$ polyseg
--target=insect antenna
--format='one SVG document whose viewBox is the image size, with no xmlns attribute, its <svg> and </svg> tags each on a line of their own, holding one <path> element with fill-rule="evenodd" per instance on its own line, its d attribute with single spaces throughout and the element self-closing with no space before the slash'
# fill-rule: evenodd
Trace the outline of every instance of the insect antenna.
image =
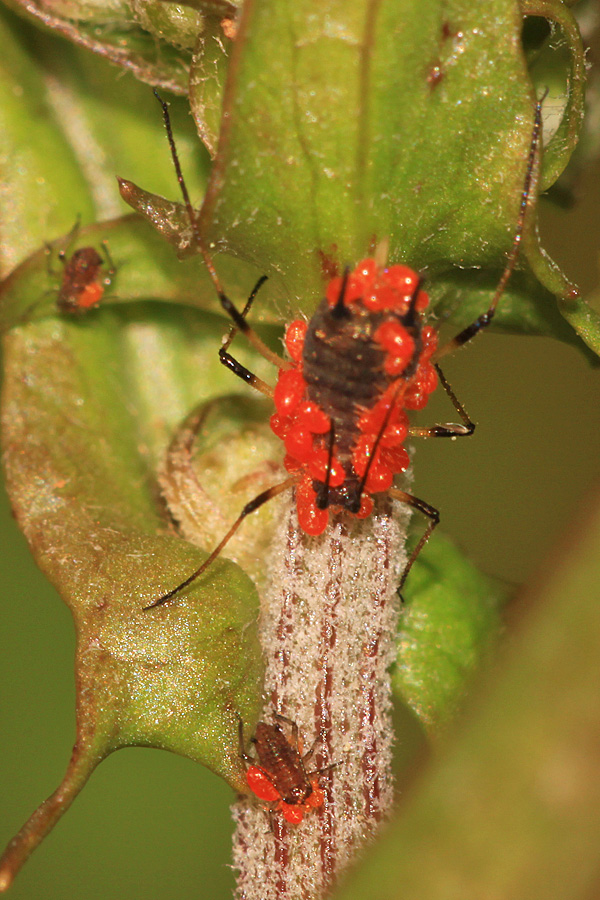
<svg viewBox="0 0 600 900">
<path fill-rule="evenodd" d="M 331 317 L 340 319 L 349 317 L 351 314 L 345 303 L 345 299 L 350 271 L 350 267 L 347 265 L 344 270 L 340 291 L 335 304 L 331 310 Z"/>
<path fill-rule="evenodd" d="M 166 131 L 172 158 L 195 242 L 201 253 L 223 309 L 235 325 L 262 356 L 276 366 L 283 369 L 291 368 L 290 364 L 272 351 L 267 346 L 247 323 L 243 314 L 239 312 L 224 290 L 209 254 L 204 245 L 199 227 L 198 220 L 193 208 L 182 171 L 174 139 L 168 106 L 155 88 L 153 92 L 161 106 Z"/>
<path fill-rule="evenodd" d="M 426 428 L 414 427 L 408 430 L 412 436 L 437 437 L 455 437 L 472 435 L 475 425 L 454 393 L 437 362 L 442 357 L 452 352 L 472 339 L 491 322 L 498 304 L 515 269 L 519 254 L 533 181 L 542 125 L 541 112 L 548 90 L 546 90 L 540 100 L 536 101 L 534 124 L 532 131 L 525 176 L 521 196 L 518 218 L 514 233 L 512 246 L 500 279 L 496 287 L 488 310 L 481 315 L 433 354 L 432 361 L 444 390 L 462 419 L 463 425 L 447 424 Z M 398 590 L 401 591 L 412 566 L 420 552 L 439 522 L 439 511 L 429 504 L 405 492 L 392 488 L 389 492 L 392 497 L 417 509 L 429 519 L 429 524 L 414 549 L 403 572 Z"/>
<path fill-rule="evenodd" d="M 161 105 L 165 127 L 170 148 L 172 159 L 176 172 L 177 178 L 181 191 L 195 241 L 201 250 L 202 244 L 198 225 L 185 180 L 182 171 L 177 151 L 173 134 L 168 105 L 154 87 L 153 92 L 156 98 Z"/>
<path fill-rule="evenodd" d="M 233 322 L 232 326 L 220 349 L 219 355 L 221 362 L 237 375 L 269 398 L 273 396 L 273 389 L 243 366 L 228 352 L 231 343 L 237 331 L 241 331 L 263 356 L 281 369 L 291 369 L 292 364 L 282 359 L 270 350 L 246 322 L 246 316 L 261 286 L 266 281 L 266 276 L 260 276 L 240 314 L 223 290 L 209 255 L 203 245 L 199 224 L 191 202 L 179 160 L 172 129 L 168 105 L 154 89 L 154 93 L 161 106 L 172 158 L 195 242 L 201 252 L 223 308 Z M 257 510 L 264 504 L 284 491 L 292 487 L 298 480 L 299 475 L 295 474 L 263 491 L 246 504 L 229 530 L 203 563 L 184 580 L 143 609 L 148 610 L 153 609 L 165 603 L 192 583 L 203 574 L 219 555 L 248 515 Z"/>
</svg>

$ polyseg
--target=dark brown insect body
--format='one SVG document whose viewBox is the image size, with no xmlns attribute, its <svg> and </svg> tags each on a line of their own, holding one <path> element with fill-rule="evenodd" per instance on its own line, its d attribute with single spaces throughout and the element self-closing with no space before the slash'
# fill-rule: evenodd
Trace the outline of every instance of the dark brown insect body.
<svg viewBox="0 0 600 900">
<path fill-rule="evenodd" d="M 410 430 L 406 410 L 422 409 L 439 379 L 431 361 L 437 345 L 435 330 L 421 319 L 429 301 L 418 274 L 405 265 L 380 266 L 374 258 L 367 258 L 328 283 L 325 298 L 309 322 L 294 320 L 286 331 L 285 343 L 294 366 L 280 370 L 274 394 L 276 413 L 271 419 L 271 428 L 285 442 L 285 468 L 297 478 L 296 500 L 300 527 L 308 534 L 320 535 L 329 522 L 328 510 L 344 509 L 361 519 L 373 511 L 373 495 L 391 490 L 394 476 L 407 470 L 410 460 L 403 443 Z"/>
<path fill-rule="evenodd" d="M 309 322 L 302 350 L 302 371 L 306 386 L 306 397 L 323 411 L 334 425 L 337 456 L 347 477 L 339 488 L 328 487 L 326 505 L 343 507 L 355 512 L 360 508 L 361 479 L 353 467 L 353 454 L 360 431 L 359 420 L 366 410 L 372 410 L 395 379 L 384 368 L 388 353 L 376 336 L 381 325 L 390 318 L 390 312 L 374 312 L 357 303 L 350 305 L 343 303 L 332 307 L 328 300 L 324 299 Z M 401 377 L 407 381 L 414 375 L 420 358 L 422 321 L 421 316 L 412 308 L 407 312 L 393 311 L 393 316 L 411 337 L 411 350 Z M 328 435 L 321 435 L 320 449 L 327 447 Z"/>
</svg>

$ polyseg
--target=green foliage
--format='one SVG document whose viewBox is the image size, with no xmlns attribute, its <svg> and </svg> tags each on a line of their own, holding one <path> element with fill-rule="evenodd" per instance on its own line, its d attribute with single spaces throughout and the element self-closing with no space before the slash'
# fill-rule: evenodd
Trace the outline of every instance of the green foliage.
<svg viewBox="0 0 600 900">
<path fill-rule="evenodd" d="M 499 608 L 507 592 L 478 571 L 445 536 L 435 534 L 419 561 L 405 589 L 406 609 L 402 617 L 398 646 L 397 664 L 393 674 L 393 685 L 396 695 L 411 707 L 426 727 L 434 732 L 451 720 L 464 694 L 466 684 L 500 630 Z"/>
</svg>

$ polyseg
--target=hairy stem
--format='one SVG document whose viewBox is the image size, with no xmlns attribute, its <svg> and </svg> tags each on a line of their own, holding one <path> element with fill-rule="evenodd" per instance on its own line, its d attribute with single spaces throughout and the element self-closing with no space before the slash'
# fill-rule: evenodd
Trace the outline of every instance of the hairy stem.
<svg viewBox="0 0 600 900">
<path fill-rule="evenodd" d="M 391 767 L 392 736 L 389 667 L 394 658 L 399 601 L 396 590 L 406 559 L 404 547 L 408 514 L 405 507 L 383 499 L 375 515 L 362 522 L 342 516 L 319 538 L 308 538 L 298 527 L 293 499 L 288 500 L 274 542 L 267 587 L 262 600 L 261 637 L 267 663 L 264 719 L 270 722 L 275 711 L 296 721 L 307 748 L 315 741 L 314 769 L 336 765 L 319 777 L 326 798 L 323 807 L 308 813 L 300 826 L 289 826 L 277 812 L 270 828 L 268 816 L 258 803 L 245 798 L 235 804 L 234 864 L 238 871 L 238 897 L 242 900 L 315 900 L 331 892 L 340 873 L 373 835 L 390 810 L 393 794 Z"/>
</svg>

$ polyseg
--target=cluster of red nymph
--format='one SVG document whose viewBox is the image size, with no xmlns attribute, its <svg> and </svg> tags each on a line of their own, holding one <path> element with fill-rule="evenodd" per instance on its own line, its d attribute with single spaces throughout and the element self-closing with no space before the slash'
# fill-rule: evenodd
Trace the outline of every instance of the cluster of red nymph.
<svg viewBox="0 0 600 900">
<path fill-rule="evenodd" d="M 247 770 L 246 775 L 247 784 L 258 799 L 274 805 L 270 808 L 275 811 L 280 811 L 287 822 L 294 825 L 300 824 L 308 811 L 322 806 L 324 802 L 324 794 L 317 777 L 310 779 L 310 787 L 311 791 L 304 801 L 299 803 L 291 802 L 283 798 L 271 775 L 257 765 L 250 765 Z"/>
<path fill-rule="evenodd" d="M 408 420 L 405 410 L 422 409 L 437 384 L 437 374 L 430 360 L 437 347 L 437 336 L 433 326 L 423 325 L 421 317 L 428 304 L 428 295 L 419 288 L 419 276 L 406 266 L 396 265 L 381 269 L 371 258 L 362 261 L 345 277 L 334 277 L 328 284 L 323 311 L 318 310 L 310 321 L 295 320 L 286 328 L 285 343 L 294 368 L 280 372 L 274 395 L 276 411 L 271 420 L 272 431 L 284 441 L 286 452 L 284 463 L 287 470 L 298 475 L 297 504 L 300 527 L 308 534 L 320 535 L 328 524 L 329 508 L 343 508 L 343 485 L 360 484 L 360 508 L 349 510 L 359 518 L 368 517 L 373 507 L 371 495 L 387 491 L 392 485 L 394 475 L 407 470 L 409 458 L 403 444 L 408 432 Z M 356 378 L 373 383 L 372 399 L 367 406 L 357 404 L 352 415 L 338 415 L 322 408 L 315 399 L 316 387 L 307 384 L 303 374 L 305 340 L 310 329 L 319 328 L 321 337 L 340 332 L 340 302 L 344 308 L 350 342 L 357 320 L 361 322 L 363 346 L 366 333 L 371 346 L 381 351 L 376 371 L 365 370 L 354 373 Z M 327 509 L 317 499 L 317 490 L 327 482 L 333 498 Z M 344 446 L 352 448 L 340 459 L 337 450 Z"/>
</svg>

